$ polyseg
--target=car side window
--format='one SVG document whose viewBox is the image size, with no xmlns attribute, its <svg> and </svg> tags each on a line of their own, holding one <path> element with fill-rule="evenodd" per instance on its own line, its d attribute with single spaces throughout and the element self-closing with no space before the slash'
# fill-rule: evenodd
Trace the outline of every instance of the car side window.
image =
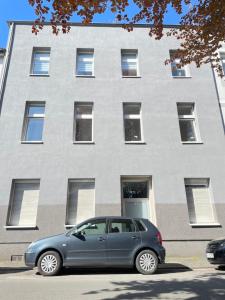
<svg viewBox="0 0 225 300">
<path fill-rule="evenodd" d="M 109 231 L 109 233 L 118 233 L 131 232 L 135 232 L 135 227 L 133 221 L 129 219 L 122 220 L 118 219 L 113 219 L 110 224 Z"/>
<path fill-rule="evenodd" d="M 94 220 L 96 221 L 92 221 L 82 224 L 78 229 L 77 227 L 77 232 L 80 233 L 85 236 L 92 235 L 96 235 L 105 234 L 106 230 L 106 220 Z"/>
<path fill-rule="evenodd" d="M 137 224 L 138 231 L 146 231 L 146 229 L 143 224 L 140 220 L 135 220 L 136 226 Z"/>
</svg>

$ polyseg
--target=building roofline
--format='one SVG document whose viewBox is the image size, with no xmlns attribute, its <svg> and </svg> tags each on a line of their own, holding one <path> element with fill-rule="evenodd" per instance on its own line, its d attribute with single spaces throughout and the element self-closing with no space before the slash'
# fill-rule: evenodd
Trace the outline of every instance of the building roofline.
<svg viewBox="0 0 225 300">
<path fill-rule="evenodd" d="M 123 24 L 113 23 L 93 23 L 87 24 L 87 25 L 80 22 L 69 22 L 67 23 L 71 26 L 84 27 L 122 27 Z M 34 21 L 16 20 L 8 20 L 7 22 L 9 26 L 10 25 L 13 23 L 17 25 L 33 25 L 34 23 Z M 148 24 L 134 24 L 133 27 L 140 28 L 149 28 L 153 26 L 154 25 Z M 170 24 L 166 24 L 168 25 L 163 25 L 164 28 L 179 28 L 180 26 L 181 25 Z M 43 25 L 51 25 L 51 22 L 43 22 Z M 60 23 L 59 24 L 60 26 Z"/>
</svg>

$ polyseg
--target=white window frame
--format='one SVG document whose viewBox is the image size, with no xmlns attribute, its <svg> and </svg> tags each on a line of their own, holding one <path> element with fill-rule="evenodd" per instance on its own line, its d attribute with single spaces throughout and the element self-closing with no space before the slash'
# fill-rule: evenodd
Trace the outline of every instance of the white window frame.
<svg viewBox="0 0 225 300">
<path fill-rule="evenodd" d="M 177 67 L 178 64 L 179 66 L 180 60 L 179 58 L 174 58 L 176 59 L 172 62 L 171 63 L 171 74 L 172 78 L 191 78 L 190 72 L 190 68 L 189 65 L 185 65 L 180 68 Z M 173 75 L 173 71 L 172 70 L 174 66 L 177 70 L 184 70 L 185 74 L 185 76 L 181 76 Z M 174 55 L 176 51 L 177 50 L 171 50 L 169 51 L 170 53 L 170 57 L 171 59 L 173 55 L 174 57 Z"/>
<path fill-rule="evenodd" d="M 223 72 L 224 77 L 225 75 L 225 50 L 221 50 L 220 49 L 219 54 L 221 61 L 221 65 Z M 224 69 L 223 67 L 224 64 Z"/>
<path fill-rule="evenodd" d="M 143 126 L 142 117 L 142 104 L 139 102 L 123 102 L 123 116 L 124 134 L 124 138 L 125 144 L 143 144 L 144 142 Z M 139 119 L 140 121 L 140 130 L 141 140 L 139 141 L 126 141 L 125 126 L 125 120 L 128 119 Z M 139 114 L 125 114 L 124 111 L 125 106 L 130 106 L 128 105 L 133 106 L 138 106 L 140 107 L 140 111 Z"/>
<path fill-rule="evenodd" d="M 94 103 L 92 102 L 75 102 L 74 105 L 74 126 L 73 143 L 76 144 L 93 144 L 94 142 Z M 78 119 L 91 119 L 92 121 L 92 140 L 88 141 L 77 141 L 76 138 L 76 120 Z M 92 113 L 90 114 L 77 114 L 76 111 L 76 107 L 78 106 L 91 106 L 92 109 Z"/>
<path fill-rule="evenodd" d="M 36 114 L 32 116 L 29 116 L 29 108 L 32 106 L 44 106 L 44 110 L 46 107 L 46 103 L 44 102 L 28 102 L 30 101 L 26 102 L 24 118 L 22 134 L 21 143 L 29 143 L 38 144 L 43 143 L 44 124 L 45 120 L 45 113 L 43 114 Z M 43 125 L 42 138 L 41 140 L 31 141 L 26 139 L 27 131 L 30 118 L 31 119 L 43 119 Z"/>
<path fill-rule="evenodd" d="M 66 228 L 70 228 L 75 226 L 79 223 L 76 222 L 76 224 L 67 224 L 68 216 L 67 218 L 68 214 L 69 206 L 68 208 L 69 195 L 70 183 L 79 183 L 81 182 L 86 183 L 91 182 L 89 183 L 94 183 L 94 187 L 95 185 L 95 179 L 93 178 L 86 178 L 88 179 L 80 178 L 82 179 L 76 178 L 78 179 L 69 179 L 68 182 L 67 194 L 66 211 L 65 223 L 64 227 Z M 95 194 L 96 186 L 94 189 L 94 195 L 93 208 L 92 206 L 93 212 L 93 218 L 95 215 Z M 77 215 L 76 218 L 77 220 Z"/>
<path fill-rule="evenodd" d="M 38 205 L 37 206 L 37 212 L 36 217 L 35 224 L 27 225 L 28 226 L 22 225 L 10 225 L 10 221 L 11 219 L 14 202 L 15 192 L 16 184 L 24 184 L 35 183 L 39 184 L 39 197 L 40 199 L 40 179 L 13 179 L 12 182 L 11 186 L 10 199 L 8 208 L 8 212 L 7 217 L 6 226 L 4 226 L 4 228 L 9 229 L 33 229 L 37 228 L 37 223 Z M 38 200 L 39 203 L 39 199 Z"/>
<path fill-rule="evenodd" d="M 143 201 L 148 201 L 149 206 L 149 210 L 148 213 L 150 221 L 156 225 L 156 217 L 155 204 L 153 188 L 152 181 L 152 177 L 150 176 L 121 176 L 121 215 L 124 216 L 125 214 L 125 206 L 126 202 L 131 202 L 136 203 L 134 202 L 140 201 L 145 202 Z M 126 182 L 132 182 L 136 183 L 138 182 L 142 182 L 145 181 L 148 183 L 148 197 L 146 198 L 124 198 L 123 195 L 123 183 Z"/>
<path fill-rule="evenodd" d="M 91 78 L 95 77 L 94 71 L 95 69 L 95 53 L 93 48 L 77 48 L 76 55 L 76 67 L 75 71 L 76 73 L 76 77 L 84 77 Z M 92 54 L 92 59 L 89 60 L 92 62 L 92 75 L 86 75 L 78 74 L 78 70 L 79 62 L 78 64 L 79 55 L 82 54 Z"/>
<path fill-rule="evenodd" d="M 122 78 L 140 78 L 139 62 L 138 49 L 121 49 L 121 66 Z M 123 55 L 127 55 L 125 54 L 136 54 L 136 75 L 132 76 L 133 75 L 123 75 Z"/>
<path fill-rule="evenodd" d="M 32 59 L 30 71 L 30 75 L 32 76 L 49 77 L 50 71 L 50 62 L 51 52 L 51 48 L 44 47 L 42 48 L 33 48 Z M 37 54 L 38 53 L 48 53 L 49 55 L 49 61 L 48 65 L 49 65 L 48 69 L 48 73 L 46 74 L 38 73 L 34 73 L 35 58 L 35 54 Z"/>
<path fill-rule="evenodd" d="M 184 179 L 185 189 L 185 195 L 186 193 L 186 187 L 191 186 L 189 187 L 196 186 L 202 186 L 207 188 L 208 189 L 209 199 L 209 204 L 211 207 L 212 214 L 214 219 L 214 222 L 199 223 L 197 222 L 190 222 L 189 225 L 193 227 L 205 227 L 216 226 L 220 226 L 220 225 L 217 220 L 218 220 L 217 217 L 215 204 L 211 187 L 211 183 L 209 178 L 186 178 Z M 188 207 L 188 199 L 186 194 L 186 196 L 187 205 L 189 220 L 190 220 L 190 213 Z"/>
<path fill-rule="evenodd" d="M 180 136 L 182 144 L 202 144 L 198 122 L 196 114 L 196 104 L 193 102 L 178 102 L 177 105 L 177 109 L 179 124 Z M 193 122 L 194 132 L 195 130 L 196 141 L 182 141 L 181 133 L 180 124 L 183 120 L 189 121 L 188 120 Z M 190 115 L 180 115 L 178 111 L 178 107 L 180 106 L 184 106 L 188 107 L 192 106 L 192 112 L 194 112 Z"/>
</svg>

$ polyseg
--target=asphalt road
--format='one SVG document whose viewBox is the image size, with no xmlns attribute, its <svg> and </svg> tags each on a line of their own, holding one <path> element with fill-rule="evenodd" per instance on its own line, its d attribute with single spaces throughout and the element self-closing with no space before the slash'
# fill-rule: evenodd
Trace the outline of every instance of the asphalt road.
<svg viewBox="0 0 225 300">
<path fill-rule="evenodd" d="M 157 274 L 149 276 L 144 276 L 132 270 L 97 270 L 65 270 L 61 275 L 54 277 L 43 277 L 37 274 L 35 270 L 12 269 L 8 268 L 0 268 L 0 300 L 81 300 L 85 299 L 93 300 L 97 299 L 106 300 L 113 300 L 130 299 L 134 300 L 151 299 L 203 299 L 201 300 L 213 299 L 217 300 L 221 299 L 225 300 L 225 270 L 216 270 L 212 268 L 195 270 L 167 269 L 160 269 Z"/>
</svg>

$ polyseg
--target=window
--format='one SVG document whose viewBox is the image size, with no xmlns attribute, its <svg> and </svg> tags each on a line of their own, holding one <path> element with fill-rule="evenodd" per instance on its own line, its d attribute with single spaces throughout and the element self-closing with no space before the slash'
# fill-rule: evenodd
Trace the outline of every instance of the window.
<svg viewBox="0 0 225 300">
<path fill-rule="evenodd" d="M 200 140 L 199 132 L 197 129 L 195 113 L 195 108 L 193 103 L 178 103 L 177 106 L 179 121 L 181 139 L 183 143 L 192 143 L 196 142 Z"/>
<path fill-rule="evenodd" d="M 225 76 L 225 52 L 220 52 L 221 63 L 222 65 L 223 73 Z"/>
<path fill-rule="evenodd" d="M 191 224 L 206 224 L 215 223 L 216 219 L 214 206 L 211 200 L 209 186 L 209 179 L 185 179 L 185 185 L 187 201 L 188 208 L 190 221 Z"/>
<path fill-rule="evenodd" d="M 131 232 L 135 232 L 135 226 L 131 219 L 124 220 L 118 219 L 112 219 L 110 223 L 109 233 L 120 233 Z"/>
<path fill-rule="evenodd" d="M 124 120 L 124 121 L 125 142 L 131 143 L 134 142 L 142 142 L 141 113 L 141 104 L 137 103 L 131 104 L 126 104 L 125 102 L 123 106 Z"/>
<path fill-rule="evenodd" d="M 67 213 L 66 218 L 66 225 L 74 225 L 94 216 L 95 208 L 95 181 L 93 180 L 82 180 L 76 179 L 78 180 L 69 180 L 68 187 Z"/>
<path fill-rule="evenodd" d="M 49 48 L 45 48 L 41 49 L 34 49 L 33 52 L 32 65 L 31 70 L 31 74 L 36 75 L 48 75 L 49 73 L 50 55 L 50 50 Z"/>
<path fill-rule="evenodd" d="M 86 236 L 93 235 L 101 235 L 106 233 L 106 220 L 104 219 L 100 219 L 98 220 L 90 221 L 86 223 L 85 223 L 78 227 L 76 232 L 80 232 L 81 234 Z"/>
<path fill-rule="evenodd" d="M 23 129 L 22 140 L 26 142 L 41 142 L 42 140 L 43 127 L 44 123 L 45 111 L 45 103 L 29 103 L 29 101 L 26 105 L 24 123 Z"/>
<path fill-rule="evenodd" d="M 127 77 L 125 76 L 134 77 L 138 76 L 138 65 L 137 60 L 138 62 L 137 54 L 137 50 L 121 50 L 121 60 L 122 72 L 122 76 Z"/>
<path fill-rule="evenodd" d="M 74 141 L 77 142 L 93 142 L 93 111 L 92 113 L 93 108 L 93 104 L 91 103 L 75 103 L 75 114 L 74 119 L 75 117 L 74 130 Z"/>
<path fill-rule="evenodd" d="M 144 218 L 153 220 L 155 216 L 154 208 L 153 205 L 152 196 L 150 193 L 150 177 L 136 177 L 130 176 L 128 177 L 122 177 L 121 183 L 122 207 L 122 215 L 127 217 L 136 218 Z"/>
<path fill-rule="evenodd" d="M 180 59 L 178 58 L 175 58 L 171 63 L 172 76 L 175 77 L 190 77 L 190 75 L 189 66 L 185 65 L 186 66 L 181 66 L 180 61 Z M 174 50 L 170 50 L 170 57 L 172 60 L 175 56 L 176 57 L 176 51 Z"/>
<path fill-rule="evenodd" d="M 10 226 L 33 227 L 36 226 L 36 222 L 38 203 L 39 198 L 40 180 L 15 180 L 12 184 L 11 197 L 8 216 L 8 220 L 7 225 Z"/>
<path fill-rule="evenodd" d="M 93 76 L 94 74 L 94 50 L 92 49 L 77 49 L 77 56 L 76 71 L 76 75 L 81 76 Z"/>
<path fill-rule="evenodd" d="M 140 220 L 135 220 L 135 223 L 137 227 L 138 231 L 146 231 L 145 227 L 142 221 Z"/>
</svg>

